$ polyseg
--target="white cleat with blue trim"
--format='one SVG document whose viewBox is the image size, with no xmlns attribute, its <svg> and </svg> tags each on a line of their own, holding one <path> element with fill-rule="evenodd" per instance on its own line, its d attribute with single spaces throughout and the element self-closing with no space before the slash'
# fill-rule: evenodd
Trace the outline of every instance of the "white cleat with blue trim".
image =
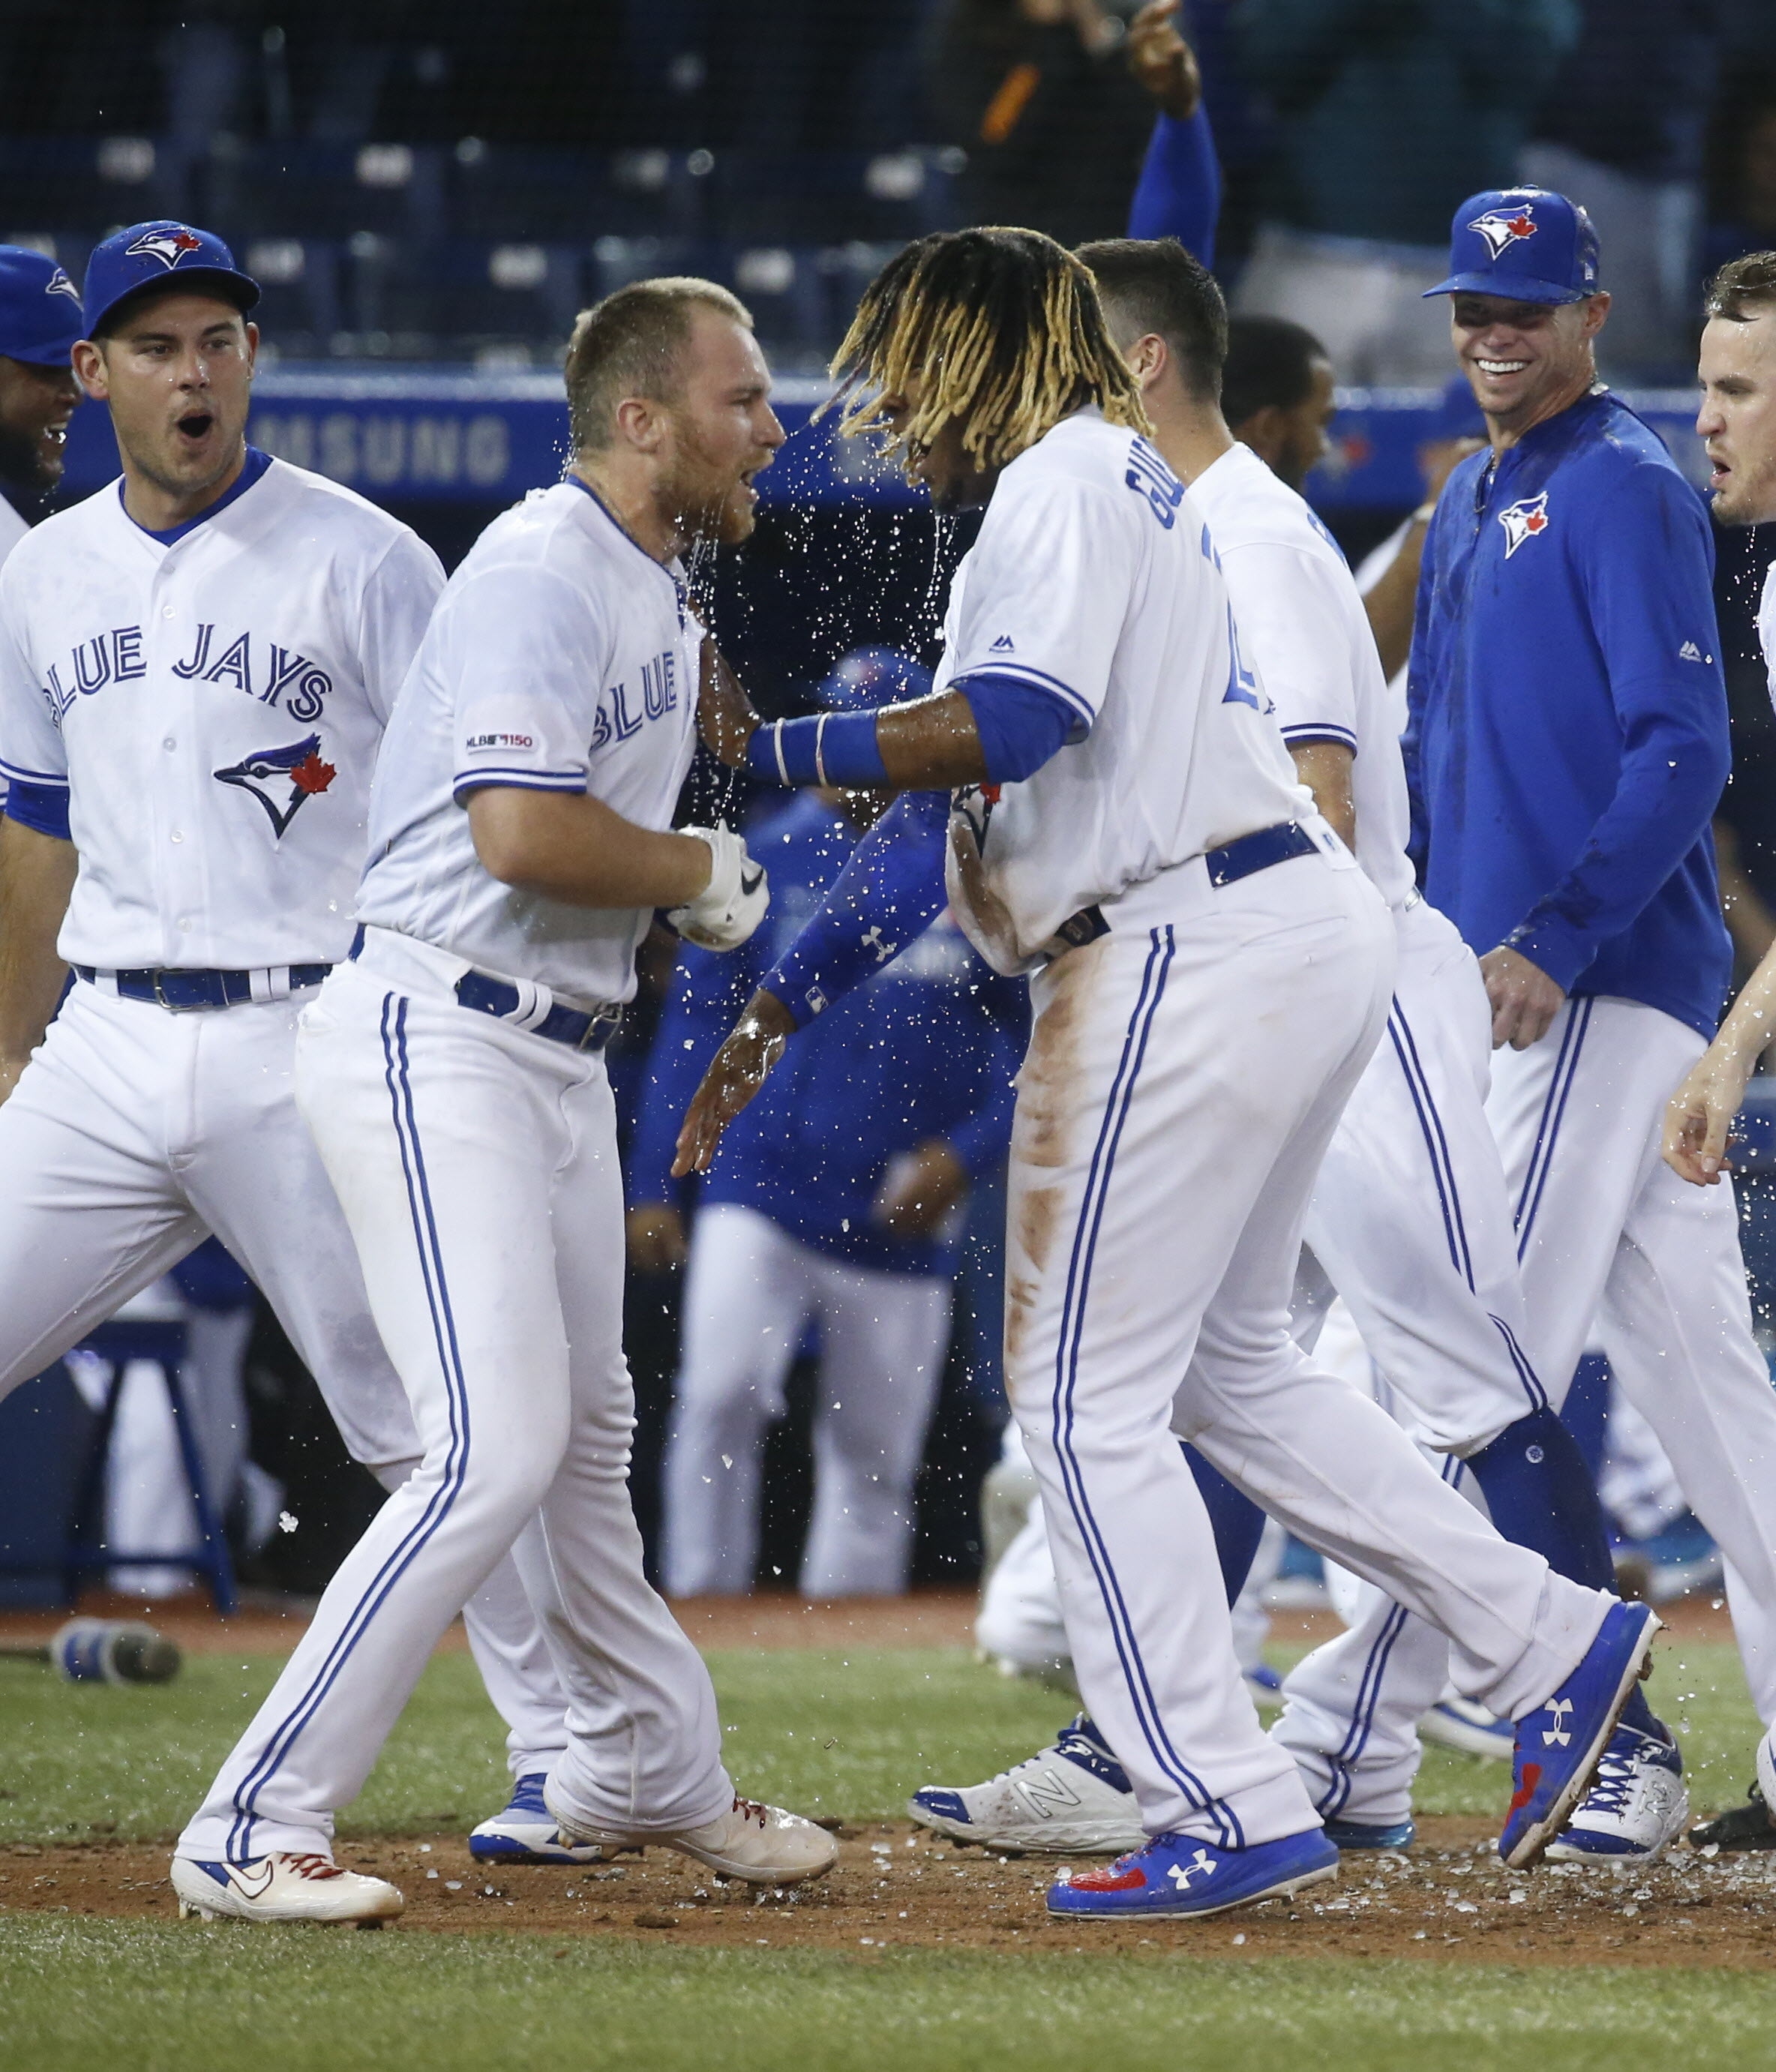
<svg viewBox="0 0 1776 2072">
<path fill-rule="evenodd" d="M 1628 1864 L 1656 1861 L 1683 1832 L 1691 1811 L 1680 1753 L 1673 1741 L 1630 1726 L 1618 1725 L 1599 1762 L 1594 1780 L 1566 1827 L 1544 1852 L 1550 1860 L 1609 1862 Z"/>
<path fill-rule="evenodd" d="M 516 1780 L 509 1803 L 499 1813 L 479 1823 L 471 1832 L 468 1846 L 472 1857 L 483 1861 L 539 1864 L 581 1865 L 600 1862 L 614 1852 L 597 1844 L 575 1844 L 565 1839 L 544 1801 L 543 1790 L 546 1773 L 536 1771 Z"/>
<path fill-rule="evenodd" d="M 1081 1714 L 1047 1748 L 983 1784 L 962 1789 L 925 1786 L 909 1799 L 907 1811 L 916 1823 L 959 1843 L 972 1844 L 1005 1854 L 1113 1855 L 1142 1846 L 1147 1840 L 1136 1798 L 1123 1770 L 1087 1716 Z"/>
<path fill-rule="evenodd" d="M 393 1884 L 345 1869 L 319 1853 L 276 1853 L 240 1864 L 175 1856 L 171 1875 L 181 1918 L 236 1918 L 248 1921 L 349 1922 L 364 1928 L 378 1928 L 404 1911 L 404 1897 Z"/>
</svg>

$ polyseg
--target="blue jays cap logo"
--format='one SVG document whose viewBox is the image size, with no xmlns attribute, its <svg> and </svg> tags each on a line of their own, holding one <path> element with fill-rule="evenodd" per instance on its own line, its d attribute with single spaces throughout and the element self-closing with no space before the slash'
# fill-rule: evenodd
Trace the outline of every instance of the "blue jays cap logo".
<svg viewBox="0 0 1776 2072">
<path fill-rule="evenodd" d="M 64 296 L 78 304 L 80 299 L 79 290 L 65 272 L 58 265 L 44 287 L 45 294 Z"/>
<path fill-rule="evenodd" d="M 306 798 L 326 791 L 336 775 L 336 767 L 321 759 L 319 734 L 310 734 L 293 745 L 253 754 L 235 765 L 212 773 L 218 780 L 249 791 L 266 811 L 277 838 L 281 838 Z"/>
<path fill-rule="evenodd" d="M 1486 242 L 1494 261 L 1511 245 L 1525 240 L 1536 233 L 1537 228 L 1531 209 L 1523 206 L 1511 212 L 1489 211 L 1469 222 L 1466 228 L 1481 236 Z"/>
<path fill-rule="evenodd" d="M 204 251 L 204 240 L 187 228 L 176 226 L 169 229 L 156 229 L 142 234 L 125 248 L 126 256 L 155 258 L 171 271 L 188 254 Z"/>
<path fill-rule="evenodd" d="M 1546 531 L 1550 522 L 1547 513 L 1548 492 L 1544 491 L 1533 498 L 1524 500 L 1501 509 L 1498 516 L 1507 537 L 1504 558 L 1509 560 L 1525 541 Z"/>
</svg>

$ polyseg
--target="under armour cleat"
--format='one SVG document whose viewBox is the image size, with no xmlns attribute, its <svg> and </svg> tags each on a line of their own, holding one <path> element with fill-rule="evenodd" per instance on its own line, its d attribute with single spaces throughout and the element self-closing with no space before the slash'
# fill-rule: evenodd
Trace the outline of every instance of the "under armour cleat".
<svg viewBox="0 0 1776 2072">
<path fill-rule="evenodd" d="M 573 1844 L 565 1840 L 542 1799 L 545 1773 L 537 1771 L 516 1779 L 508 1807 L 473 1828 L 468 1840 L 471 1855 L 479 1860 L 539 1864 L 588 1864 L 604 1860 L 610 1852 L 600 1845 Z"/>
<path fill-rule="evenodd" d="M 659 1845 L 689 1856 L 718 1875 L 759 1885 L 786 1886 L 816 1879 L 830 1871 L 838 1857 L 838 1843 L 830 1833 L 792 1812 L 736 1797 L 730 1810 L 713 1821 L 691 1829 L 664 1832 L 636 1832 L 596 1828 L 563 1816 L 558 1807 L 549 1808 L 565 1841 L 570 1846 L 596 1845 L 609 1854 L 623 1849 Z"/>
<path fill-rule="evenodd" d="M 1142 1846 L 1147 1838 L 1128 1777 L 1088 1717 L 1082 1713 L 1045 1749 L 980 1786 L 960 1789 L 923 1787 L 908 1801 L 907 1811 L 916 1823 L 951 1838 L 1005 1854 L 1112 1855 Z"/>
<path fill-rule="evenodd" d="M 1515 1735 L 1514 1723 L 1497 1718 L 1483 1706 L 1453 1694 L 1425 1712 L 1416 1723 L 1420 1739 L 1490 1759 L 1509 1761 L 1513 1754 Z"/>
<path fill-rule="evenodd" d="M 377 1928 L 404 1910 L 401 1891 L 385 1881 L 346 1870 L 319 1853 L 276 1853 L 240 1864 L 175 1856 L 170 1880 L 178 1900 L 179 1918 L 236 1918 L 249 1921 L 351 1922 L 362 1928 Z"/>
<path fill-rule="evenodd" d="M 1673 1742 L 1632 1727 L 1618 1725 L 1598 1764 L 1595 1778 L 1565 1827 L 1544 1852 L 1549 1860 L 1655 1862 L 1681 1834 L 1690 1811 L 1681 1756 Z"/>
<path fill-rule="evenodd" d="M 1416 1827 L 1411 1818 L 1398 1823 L 1373 1823 L 1330 1817 L 1325 1821 L 1323 1831 L 1328 1840 L 1342 1852 L 1400 1852 L 1409 1849 L 1416 1840 Z"/>
<path fill-rule="evenodd" d="M 1104 1919 L 1173 1918 L 1211 1914 L 1265 1899 L 1289 1895 L 1305 1886 L 1338 1877 L 1339 1852 L 1318 1827 L 1293 1836 L 1240 1848 L 1223 1848 L 1191 1836 L 1162 1833 L 1102 1870 L 1065 1873 L 1047 1892 L 1047 1911 L 1056 1916 Z"/>
<path fill-rule="evenodd" d="M 1613 1603 L 1582 1661 L 1546 1701 L 1516 1720 L 1512 1799 L 1497 1848 L 1511 1868 L 1525 1868 L 1538 1860 L 1587 1790 L 1634 1685 L 1648 1671 L 1651 1641 L 1662 1623 L 1649 1606 Z"/>
</svg>

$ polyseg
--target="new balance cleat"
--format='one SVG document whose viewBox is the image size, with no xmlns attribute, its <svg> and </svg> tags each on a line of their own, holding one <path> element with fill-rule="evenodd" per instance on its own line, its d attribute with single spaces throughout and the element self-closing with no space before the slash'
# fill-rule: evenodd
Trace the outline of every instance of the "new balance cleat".
<svg viewBox="0 0 1776 2072">
<path fill-rule="evenodd" d="M 1328 1840 L 1342 1852 L 1398 1852 L 1409 1849 L 1416 1840 L 1416 1827 L 1412 1819 L 1388 1823 L 1371 1823 L 1330 1817 L 1325 1821 L 1323 1831 Z"/>
<path fill-rule="evenodd" d="M 1513 1722 L 1495 1717 L 1484 1706 L 1453 1694 L 1425 1712 L 1416 1724 L 1420 1739 L 1490 1759 L 1510 1761 L 1513 1755 L 1515 1733 Z"/>
<path fill-rule="evenodd" d="M 1599 1762 L 1594 1780 L 1564 1829 L 1546 1848 L 1549 1860 L 1650 1862 L 1656 1860 L 1682 1832 L 1690 1811 L 1680 1753 L 1672 1742 L 1632 1727 L 1618 1725 Z"/>
<path fill-rule="evenodd" d="M 1112 1855 L 1142 1846 L 1147 1839 L 1126 1774 L 1088 1717 L 1082 1713 L 1045 1749 L 980 1786 L 957 1790 L 926 1786 L 909 1799 L 907 1811 L 916 1823 L 953 1839 L 1005 1854 Z"/>
<path fill-rule="evenodd" d="M 1295 1891 L 1337 1877 L 1340 1856 L 1318 1827 L 1299 1834 L 1241 1848 L 1223 1848 L 1190 1836 L 1161 1833 L 1102 1870 L 1065 1873 L 1049 1890 L 1046 1905 L 1053 1916 L 1103 1919 L 1171 1918 L 1207 1915 Z"/>
<path fill-rule="evenodd" d="M 1634 1684 L 1648 1671 L 1652 1638 L 1662 1623 L 1649 1606 L 1613 1603 L 1583 1659 L 1548 1700 L 1517 1720 L 1513 1768 L 1514 1793 L 1498 1848 L 1508 1868 L 1524 1868 L 1537 1861 L 1585 1794 Z"/>
<path fill-rule="evenodd" d="M 351 1922 L 364 1928 L 377 1928 L 403 1911 L 404 1900 L 397 1888 L 385 1881 L 348 1871 L 318 1853 L 278 1853 L 239 1864 L 175 1856 L 171 1875 L 181 1918 L 230 1918 L 267 1922 Z"/>
<path fill-rule="evenodd" d="M 563 1816 L 559 1808 L 550 1807 L 564 1840 L 570 1846 L 596 1845 L 607 1853 L 650 1845 L 668 1848 L 693 1858 L 718 1875 L 759 1885 L 786 1886 L 809 1881 L 828 1873 L 838 1858 L 838 1843 L 830 1833 L 792 1812 L 736 1797 L 730 1810 L 714 1821 L 692 1829 L 668 1832 L 633 1832 L 594 1828 Z"/>
<path fill-rule="evenodd" d="M 538 1864 L 586 1864 L 602 1861 L 609 1852 L 601 1845 L 568 1843 L 545 1803 L 542 1794 L 545 1774 L 538 1771 L 516 1779 L 508 1807 L 472 1829 L 469 1840 L 470 1853 L 478 1860 Z"/>
</svg>

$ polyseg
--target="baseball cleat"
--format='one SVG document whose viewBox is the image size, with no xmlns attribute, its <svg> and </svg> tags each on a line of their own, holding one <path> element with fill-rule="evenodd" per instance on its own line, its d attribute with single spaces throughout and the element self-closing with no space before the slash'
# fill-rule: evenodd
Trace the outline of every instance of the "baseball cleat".
<svg viewBox="0 0 1776 2072">
<path fill-rule="evenodd" d="M 790 1885 L 817 1878 L 830 1870 L 838 1858 L 838 1844 L 833 1836 L 800 1815 L 736 1796 L 730 1810 L 714 1821 L 692 1829 L 663 1833 L 636 1833 L 598 1829 L 563 1817 L 557 1808 L 549 1808 L 568 1846 L 596 1846 L 606 1852 L 659 1845 L 689 1856 L 718 1875 L 763 1886 Z"/>
<path fill-rule="evenodd" d="M 915 1823 L 950 1838 L 1006 1854 L 1113 1855 L 1142 1846 L 1147 1839 L 1127 1776 L 1087 1716 L 1082 1713 L 1045 1749 L 980 1786 L 960 1789 L 923 1787 L 908 1802 L 908 1812 Z"/>
<path fill-rule="evenodd" d="M 474 1827 L 469 1838 L 470 1853 L 479 1860 L 541 1864 L 588 1864 L 604 1860 L 609 1852 L 598 1844 L 579 1844 L 566 1842 L 542 1799 L 545 1773 L 536 1772 L 516 1779 L 507 1807 Z"/>
<path fill-rule="evenodd" d="M 404 1897 L 395 1886 L 383 1880 L 343 1869 L 321 1854 L 279 1852 L 239 1864 L 175 1856 L 171 1881 L 179 1901 L 179 1918 L 278 1922 L 350 1922 L 374 1929 L 404 1911 Z"/>
<path fill-rule="evenodd" d="M 1420 1739 L 1490 1759 L 1509 1761 L 1513 1755 L 1515 1729 L 1511 1720 L 1498 1719 L 1484 1707 L 1471 1700 L 1452 1695 L 1425 1712 L 1416 1724 Z"/>
<path fill-rule="evenodd" d="M 1594 1780 L 1564 1829 L 1544 1852 L 1549 1860 L 1647 1862 L 1656 1860 L 1682 1832 L 1690 1811 L 1681 1756 L 1673 1742 L 1632 1727 L 1618 1725 L 1599 1762 Z"/>
<path fill-rule="evenodd" d="M 1724 1852 L 1776 1851 L 1776 1823 L 1758 1783 L 1751 1784 L 1747 1803 L 1728 1809 L 1712 1820 L 1689 1830 L 1688 1840 L 1693 1848 Z"/>
<path fill-rule="evenodd" d="M 1274 1710 L 1284 1704 L 1281 1674 L 1268 1664 L 1260 1663 L 1242 1669 L 1242 1680 L 1248 1694 L 1259 1708 Z"/>
<path fill-rule="evenodd" d="M 1649 1606 L 1618 1602 L 1612 1605 L 1579 1666 L 1545 1702 L 1516 1720 L 1513 1774 L 1514 1793 L 1497 1848 L 1511 1868 L 1525 1868 L 1538 1860 L 1587 1790 L 1634 1685 L 1649 1669 L 1651 1641 L 1662 1623 Z"/>
<path fill-rule="evenodd" d="M 1398 1823 L 1371 1823 L 1329 1817 L 1325 1822 L 1323 1831 L 1327 1840 L 1341 1852 L 1397 1852 L 1409 1849 L 1416 1840 L 1416 1827 L 1411 1818 Z"/>
<path fill-rule="evenodd" d="M 1102 1870 L 1065 1873 L 1049 1890 L 1046 1901 L 1050 1914 L 1072 1918 L 1151 1918 L 1207 1915 L 1293 1892 L 1338 1876 L 1339 1853 L 1318 1828 L 1244 1848 L 1224 1849 L 1191 1836 L 1162 1833 Z"/>
</svg>

